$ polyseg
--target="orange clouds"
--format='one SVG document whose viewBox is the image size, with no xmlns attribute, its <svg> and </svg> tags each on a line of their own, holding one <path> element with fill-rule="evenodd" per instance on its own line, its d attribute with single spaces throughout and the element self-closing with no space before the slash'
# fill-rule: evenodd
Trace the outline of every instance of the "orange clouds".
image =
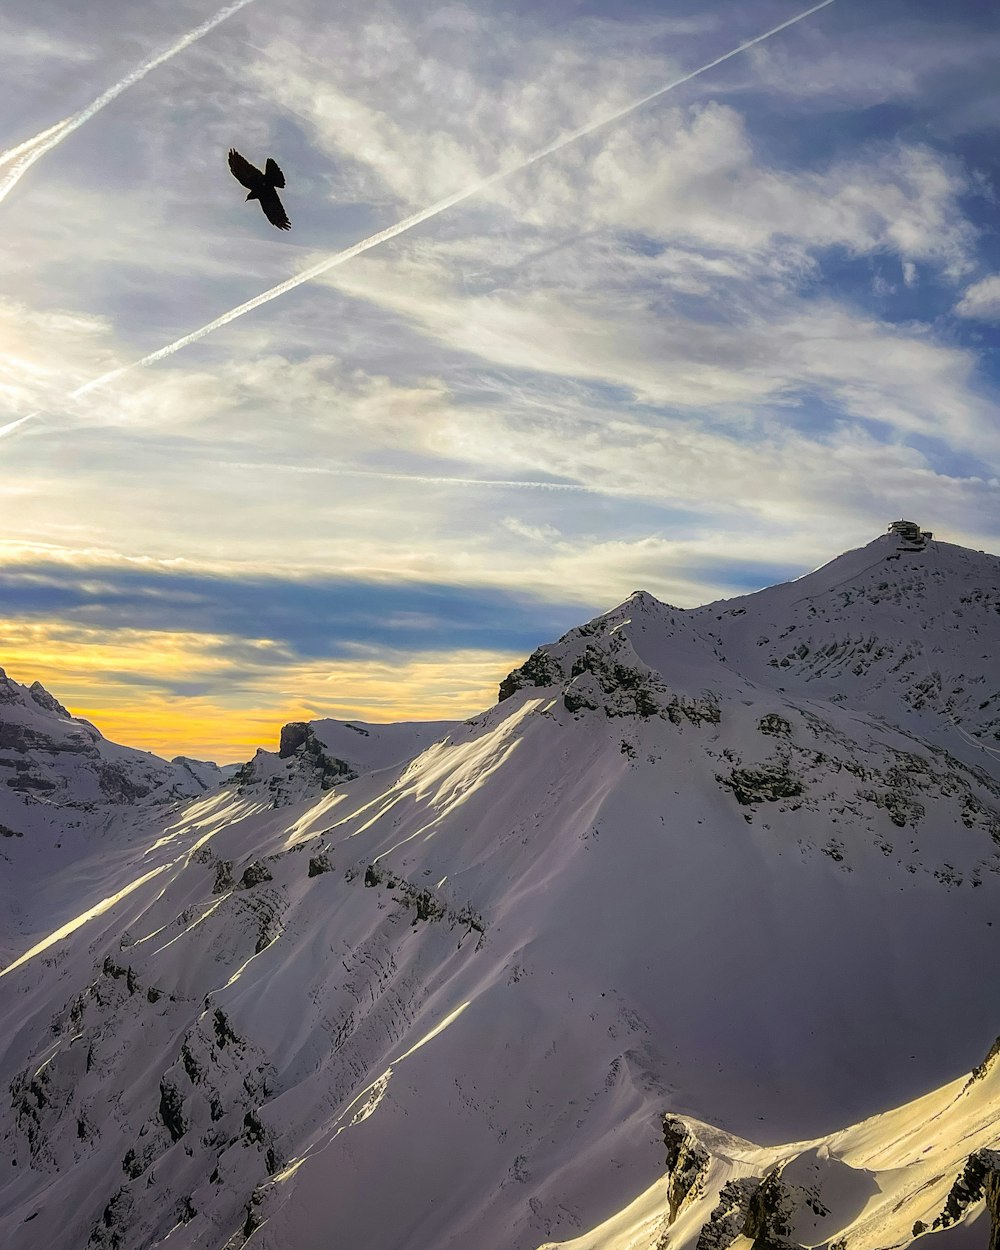
<svg viewBox="0 0 1000 1250">
<path fill-rule="evenodd" d="M 226 657 L 226 637 L 139 630 L 90 630 L 56 621 L 30 622 L 0 619 L 0 660 L 11 678 L 28 684 L 37 679 L 76 715 L 93 721 L 107 738 L 169 758 L 180 754 L 226 762 L 246 760 L 260 746 L 275 750 L 282 723 L 326 717 L 375 721 L 463 719 L 493 704 L 500 679 L 524 657 L 520 654 L 475 650 L 435 653 L 388 654 L 384 659 L 295 661 L 274 666 L 266 663 L 267 641 L 257 643 L 262 663 L 248 666 L 244 639 L 238 665 Z"/>
</svg>

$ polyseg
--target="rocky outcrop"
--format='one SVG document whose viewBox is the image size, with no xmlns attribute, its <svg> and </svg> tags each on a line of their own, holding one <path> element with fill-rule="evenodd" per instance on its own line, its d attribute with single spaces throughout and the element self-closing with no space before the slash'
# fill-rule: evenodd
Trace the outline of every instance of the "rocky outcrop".
<svg viewBox="0 0 1000 1250">
<path fill-rule="evenodd" d="M 308 865 L 308 876 L 311 878 L 332 871 L 333 865 L 326 851 L 318 854 L 310 857 Z"/>
<path fill-rule="evenodd" d="M 740 805 L 748 806 L 763 802 L 770 802 L 799 797 L 803 792 L 802 782 L 783 762 L 771 765 L 764 765 L 754 768 L 733 767 L 729 773 L 718 777 L 720 785 L 732 791 Z"/>
<path fill-rule="evenodd" d="M 974 1083 L 983 1079 L 989 1074 L 1000 1052 L 1000 1035 L 995 1040 L 981 1063 L 974 1068 L 964 1089 L 968 1090 Z"/>
<path fill-rule="evenodd" d="M 963 1170 L 957 1177 L 946 1199 L 944 1207 L 931 1225 L 932 1230 L 947 1228 L 962 1219 L 970 1207 L 985 1199 L 991 1218 L 991 1233 L 989 1250 L 1000 1250 L 1000 1151 L 989 1149 L 980 1149 L 970 1154 Z"/>
<path fill-rule="evenodd" d="M 273 806 L 278 807 L 298 800 L 317 791 L 325 791 L 356 778 L 359 774 L 350 762 L 329 754 L 311 724 L 304 722 L 291 722 L 282 727 L 277 754 L 259 748 L 254 757 L 235 771 L 227 783 L 242 791 L 264 788 Z"/>
<path fill-rule="evenodd" d="M 546 687 L 555 685 L 563 680 L 563 672 L 546 648 L 537 648 L 523 664 L 507 675 L 500 683 L 497 701 L 501 702 L 515 694 L 519 690 L 528 687 Z"/>
<path fill-rule="evenodd" d="M 328 755 L 312 727 L 306 722 L 293 722 L 284 726 L 281 730 L 278 759 L 299 760 L 303 774 L 310 772 L 323 790 L 329 789 L 339 782 L 355 779 L 357 773 L 348 762 Z"/>
<path fill-rule="evenodd" d="M 666 1148 L 666 1163 L 668 1171 L 667 1193 L 671 1224 L 675 1220 L 678 1213 L 686 1201 L 701 1194 L 701 1187 L 708 1169 L 710 1156 L 708 1151 L 697 1139 L 689 1127 L 680 1118 L 665 1116 L 663 1123 L 663 1135 Z"/>
<path fill-rule="evenodd" d="M 696 1250 L 725 1250 L 743 1233 L 749 1217 L 751 1204 L 758 1192 L 761 1183 L 754 1176 L 727 1181 L 720 1191 L 717 1205 L 712 1211 L 709 1221 L 701 1228 L 696 1245 Z"/>
<path fill-rule="evenodd" d="M 991 1230 L 988 1250 L 1000 1250 L 1000 1156 L 997 1151 L 980 1151 L 981 1156 L 990 1156 L 985 1160 L 987 1168 L 983 1183 L 983 1192 L 991 1220 Z"/>
<path fill-rule="evenodd" d="M 600 634 L 598 622 L 592 622 L 571 632 L 551 646 L 537 649 L 522 666 L 512 671 L 500 684 L 499 698 L 501 702 L 525 688 L 561 688 L 564 708 L 573 713 L 599 711 L 609 718 L 636 717 L 643 719 L 660 717 L 674 724 L 718 724 L 720 720 L 719 700 L 707 692 L 694 696 L 683 696 L 672 690 L 661 675 L 642 661 L 628 642 L 612 630 Z"/>
<path fill-rule="evenodd" d="M 791 1236 L 791 1221 L 794 1205 L 788 1192 L 782 1183 L 779 1169 L 774 1169 L 763 1178 L 750 1195 L 742 1234 L 753 1240 L 752 1250 L 788 1250 L 796 1245 Z"/>
</svg>

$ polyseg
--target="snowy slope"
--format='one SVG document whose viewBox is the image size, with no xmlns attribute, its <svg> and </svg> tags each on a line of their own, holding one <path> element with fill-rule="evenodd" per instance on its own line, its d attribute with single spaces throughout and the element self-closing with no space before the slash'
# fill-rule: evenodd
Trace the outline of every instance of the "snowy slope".
<svg viewBox="0 0 1000 1250">
<path fill-rule="evenodd" d="M 63 872 L 72 878 L 82 858 L 107 852 L 114 840 L 110 830 L 134 819 L 134 808 L 150 809 L 141 822 L 156 821 L 164 806 L 213 790 L 233 771 L 210 763 L 179 757 L 170 763 L 151 754 L 109 742 L 91 722 L 72 716 L 38 681 L 27 688 L 0 672 L 0 957 L 17 953 L 37 916 L 48 916 L 47 887 L 51 877 Z M 86 887 L 86 878 L 74 888 Z"/>
<path fill-rule="evenodd" d="M 355 779 L 363 774 L 389 767 L 411 759 L 454 727 L 455 722 L 439 721 L 374 724 L 321 719 L 309 722 L 293 722 L 283 726 L 277 754 L 259 748 L 253 758 L 233 775 L 233 781 L 243 793 L 254 792 L 276 805 L 307 797 L 319 788 L 325 790 Z"/>
<path fill-rule="evenodd" d="M 775 1246 L 849 1245 L 864 1250 L 905 1245 L 924 1235 L 936 1235 L 935 1247 L 986 1247 L 989 1223 L 1000 1215 L 1000 1154 L 995 1149 L 1000 1101 L 1000 1071 L 994 1047 L 988 1060 L 974 1071 L 909 1103 L 822 1138 L 765 1148 L 698 1121 L 667 1116 L 663 1128 L 670 1170 L 629 1206 L 583 1236 L 546 1246 L 555 1250 L 654 1250 L 668 1243 L 679 1250 L 725 1250 L 730 1246 L 748 1248 L 758 1241 Z"/>
<path fill-rule="evenodd" d="M 157 820 L 144 813 L 83 889 L 64 877 L 48 886 L 63 934 L 40 925 L 1 975 L 0 1080 L 13 1091 L 0 1130 L 13 1167 L 0 1177 L 0 1240 L 12 1247 L 240 1247 L 393 1250 L 528 1250 L 550 1242 L 637 1249 L 662 1246 L 661 1233 L 607 1232 L 664 1197 L 662 1117 L 679 1116 L 713 1143 L 711 1171 L 668 1235 L 697 1242 L 725 1180 L 803 1157 L 802 1168 L 847 1125 L 882 1117 L 829 1149 L 867 1174 L 907 1167 L 892 1138 L 915 1105 L 912 1155 L 937 1159 L 934 1185 L 899 1209 L 912 1224 L 948 1190 L 971 1150 L 992 1145 L 994 1079 L 984 1079 L 949 1119 L 943 1108 L 998 1031 L 1000 995 L 989 972 L 1000 943 L 1000 770 L 991 746 L 1000 616 L 982 606 L 996 589 L 997 560 L 937 544 L 905 554 L 891 537 L 788 586 L 686 613 L 641 594 L 536 653 L 503 683 L 498 705 L 463 725 L 365 727 L 376 743 L 342 725 L 290 726 L 277 756 L 258 756 L 228 785 Z M 799 628 L 813 641 L 877 637 L 867 675 L 780 663 Z M 908 702 L 919 649 L 976 697 Z M 372 747 L 336 777 L 322 760 L 350 760 L 346 734 Z M 865 1187 L 850 1183 L 838 1209 L 845 1213 Z M 816 1244 L 798 1222 L 792 1241 Z"/>
</svg>

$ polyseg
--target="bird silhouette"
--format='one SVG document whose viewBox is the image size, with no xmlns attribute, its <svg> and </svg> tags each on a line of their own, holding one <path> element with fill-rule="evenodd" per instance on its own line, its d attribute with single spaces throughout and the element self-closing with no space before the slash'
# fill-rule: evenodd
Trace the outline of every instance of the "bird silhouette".
<svg viewBox="0 0 1000 1250">
<path fill-rule="evenodd" d="M 287 231 L 291 224 L 275 189 L 285 187 L 284 174 L 272 158 L 268 158 L 263 173 L 234 149 L 230 149 L 228 159 L 230 169 L 235 178 L 249 190 L 246 201 L 257 199 L 267 219 L 276 227 Z"/>
</svg>

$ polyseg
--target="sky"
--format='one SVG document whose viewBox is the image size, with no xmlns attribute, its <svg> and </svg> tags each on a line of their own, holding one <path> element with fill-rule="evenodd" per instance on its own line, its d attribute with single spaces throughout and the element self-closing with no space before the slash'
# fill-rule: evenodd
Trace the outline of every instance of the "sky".
<svg viewBox="0 0 1000 1250">
<path fill-rule="evenodd" d="M 470 716 L 493 702 L 499 680 L 531 650 L 642 589 L 684 608 L 787 580 L 875 537 L 900 515 L 976 550 L 1000 548 L 1000 78 L 1000 14 L 980 0 L 837 0 L 695 76 L 672 85 L 811 7 L 782 0 L 485 0 L 332 5 L 321 0 L 105 0 L 82 7 L 51 0 L 4 0 L 0 35 L 0 663 L 15 680 L 41 683 L 112 738 L 162 754 L 238 760 L 275 743 L 282 722 L 326 716 L 382 721 Z M 291 232 L 276 231 L 228 172 L 230 146 L 259 166 L 272 155 L 284 171 Z M 228 320 L 225 315 L 305 273 L 312 275 Z"/>
</svg>

